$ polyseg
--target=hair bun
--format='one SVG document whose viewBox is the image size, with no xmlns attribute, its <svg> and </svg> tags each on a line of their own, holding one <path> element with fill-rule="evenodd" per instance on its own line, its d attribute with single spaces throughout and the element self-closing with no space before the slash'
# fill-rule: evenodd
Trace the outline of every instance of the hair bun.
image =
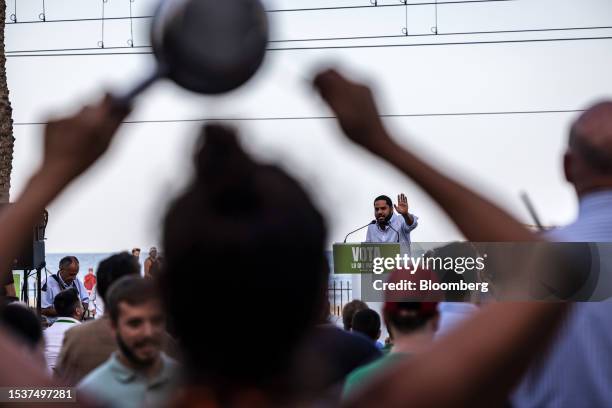
<svg viewBox="0 0 612 408">
<path fill-rule="evenodd" d="M 252 204 L 257 199 L 253 186 L 256 163 L 242 149 L 235 131 L 228 127 L 214 124 L 205 126 L 202 132 L 202 145 L 196 157 L 197 178 L 194 182 L 196 190 L 200 190 L 217 213 L 231 213 L 245 209 L 245 202 Z"/>
</svg>

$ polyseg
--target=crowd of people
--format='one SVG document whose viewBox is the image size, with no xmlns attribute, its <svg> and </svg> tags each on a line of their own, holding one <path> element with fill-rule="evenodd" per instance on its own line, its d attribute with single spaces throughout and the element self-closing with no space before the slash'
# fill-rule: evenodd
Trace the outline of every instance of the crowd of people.
<svg viewBox="0 0 612 408">
<path fill-rule="evenodd" d="M 206 125 L 195 161 L 195 176 L 185 191 L 172 202 L 163 220 L 163 263 L 147 272 L 156 279 L 140 278 L 138 261 L 131 253 L 116 254 L 100 263 L 97 270 L 97 291 L 105 304 L 104 317 L 83 324 L 80 319 L 88 301 L 76 277 L 78 259 L 64 259 L 56 278 L 48 279 L 43 314 L 56 321 L 42 334 L 38 318 L 18 303 L 2 307 L 0 339 L 0 385 L 8 387 L 76 386 L 79 406 L 265 407 L 336 406 L 350 407 L 491 406 L 543 407 L 609 406 L 611 399 L 612 366 L 605 363 L 612 350 L 612 332 L 607 321 L 609 301 L 571 307 L 563 302 L 490 303 L 480 308 L 438 338 L 439 307 L 433 302 L 385 302 L 382 317 L 361 302 L 352 302 L 343 309 L 343 329 L 330 324 L 327 291 L 329 274 L 325 251 L 327 232 L 325 220 L 301 185 L 278 167 L 256 161 L 243 150 L 233 129 L 220 125 Z M 574 185 L 580 201 L 580 215 L 575 224 L 542 237 L 533 233 L 496 205 L 441 173 L 396 141 L 386 131 L 369 88 L 331 70 L 318 74 L 313 84 L 335 115 L 346 137 L 416 181 L 440 206 L 469 240 L 483 242 L 537 242 L 541 240 L 606 241 L 612 240 L 612 217 L 607 215 L 612 201 L 612 103 L 598 104 L 582 115 L 572 127 L 564 163 L 568 181 Z M 21 237 L 26 236 L 38 213 L 103 155 L 128 112 L 107 99 L 70 117 L 49 122 L 46 128 L 43 162 L 14 205 L 0 212 L 0 271 L 8 274 Z M 405 205 L 396 221 L 405 224 L 406 241 L 417 222 Z M 386 345 L 380 339 L 382 323 L 390 332 Z M 190 293 L 184 282 L 199 289 L 197 297 Z M 300 263 L 291 259 L 299 251 Z"/>
</svg>

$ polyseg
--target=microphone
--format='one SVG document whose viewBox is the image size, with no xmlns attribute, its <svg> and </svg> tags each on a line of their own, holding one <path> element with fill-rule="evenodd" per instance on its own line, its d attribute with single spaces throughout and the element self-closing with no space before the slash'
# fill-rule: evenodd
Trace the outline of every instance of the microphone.
<svg viewBox="0 0 612 408">
<path fill-rule="evenodd" d="M 400 236 L 398 231 L 394 228 L 392 226 L 390 222 L 386 221 L 385 224 L 387 226 L 397 233 L 397 241 L 399 244 L 400 240 Z"/>
<path fill-rule="evenodd" d="M 376 223 L 375 219 L 367 224 L 355 230 L 348 233 L 345 238 L 343 242 L 344 243 L 346 243 L 347 240 L 350 235 L 372 225 Z"/>
</svg>

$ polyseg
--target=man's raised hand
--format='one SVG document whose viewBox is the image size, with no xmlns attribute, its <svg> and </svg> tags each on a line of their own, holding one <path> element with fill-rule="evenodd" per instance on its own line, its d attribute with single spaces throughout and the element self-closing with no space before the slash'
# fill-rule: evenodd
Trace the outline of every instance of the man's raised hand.
<svg viewBox="0 0 612 408">
<path fill-rule="evenodd" d="M 408 201 L 406 195 L 402 193 L 398 195 L 398 204 L 394 206 L 395 210 L 400 214 L 405 216 L 409 214 L 409 210 Z"/>
</svg>

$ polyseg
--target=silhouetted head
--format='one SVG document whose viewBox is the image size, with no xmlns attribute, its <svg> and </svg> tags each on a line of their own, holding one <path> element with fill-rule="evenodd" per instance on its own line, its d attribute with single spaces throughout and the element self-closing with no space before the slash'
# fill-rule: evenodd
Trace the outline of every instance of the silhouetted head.
<svg viewBox="0 0 612 408">
<path fill-rule="evenodd" d="M 437 306 L 438 302 L 386 302 L 383 309 L 383 315 L 385 323 L 392 337 L 396 338 L 403 335 L 408 335 L 425 329 L 433 333 L 437 328 L 437 321 L 438 315 Z"/>
<path fill-rule="evenodd" d="M 5 328 L 9 329 L 14 336 L 23 341 L 23 343 L 28 349 L 35 350 L 43 341 L 43 333 L 40 321 L 36 314 L 24 304 L 15 302 L 0 308 L 0 324 Z"/>
<path fill-rule="evenodd" d="M 352 322 L 352 331 L 364 334 L 366 336 L 374 341 L 378 340 L 381 334 L 381 320 L 379 314 L 375 311 L 371 309 L 364 309 L 358 311 L 354 316 Z"/>
<path fill-rule="evenodd" d="M 133 275 L 139 275 L 140 271 L 140 267 L 136 257 L 126 252 L 123 252 L 109 257 L 100 262 L 97 273 L 97 291 L 104 302 L 106 302 L 106 295 L 109 287 L 116 281 L 124 276 Z"/>
<path fill-rule="evenodd" d="M 579 195 L 598 190 L 612 188 L 612 101 L 604 101 L 593 106 L 583 113 L 574 123 L 571 128 L 568 147 L 564 159 L 564 169 L 567 180 L 573 184 Z"/>
<path fill-rule="evenodd" d="M 166 263 L 159 280 L 173 329 L 183 344 L 188 373 L 193 381 L 209 384 L 220 393 L 240 387 L 270 387 L 280 379 L 298 343 L 319 317 L 328 277 L 324 248 L 326 237 L 324 220 L 300 185 L 283 171 L 274 166 L 259 164 L 242 150 L 233 131 L 222 126 L 207 126 L 203 133 L 203 144 L 196 156 L 196 176 L 187 189 L 170 207 L 165 219 L 163 237 L 163 249 Z M 204 330 L 198 316 L 210 330 Z"/>
<path fill-rule="evenodd" d="M 342 310 L 342 314 L 343 326 L 345 330 L 350 331 L 352 327 L 352 321 L 355 314 L 358 310 L 368 309 L 368 305 L 364 302 L 357 299 L 355 299 L 345 305 Z"/>
<path fill-rule="evenodd" d="M 78 320 L 82 318 L 84 311 L 79 295 L 76 289 L 72 288 L 69 288 L 58 293 L 53 300 L 53 306 L 57 313 L 58 317 L 67 317 L 74 318 Z"/>
</svg>

